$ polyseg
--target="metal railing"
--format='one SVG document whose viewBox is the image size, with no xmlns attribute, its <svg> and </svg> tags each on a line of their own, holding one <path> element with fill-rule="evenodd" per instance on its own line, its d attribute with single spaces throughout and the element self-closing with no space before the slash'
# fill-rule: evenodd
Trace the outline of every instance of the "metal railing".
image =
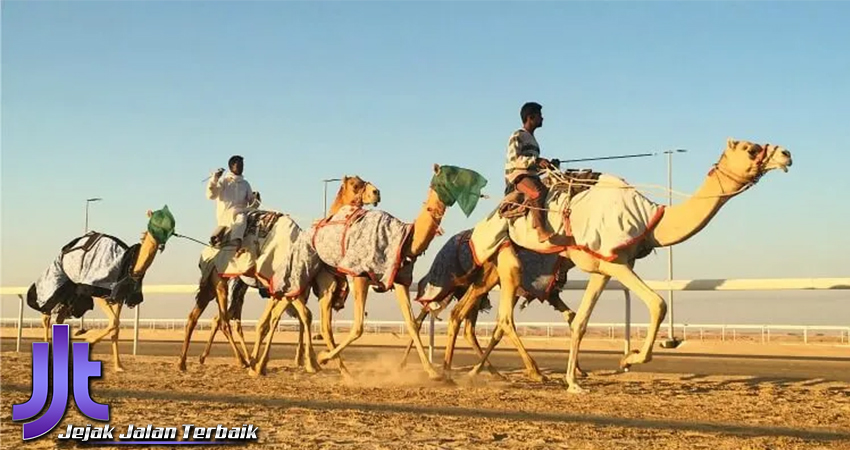
<svg viewBox="0 0 850 450">
<path fill-rule="evenodd" d="M 791 279 L 718 279 L 658 281 L 647 281 L 648 286 L 654 290 L 691 291 L 762 291 L 785 290 L 850 290 L 850 278 L 795 278 Z M 769 341 L 771 330 L 799 330 L 803 332 L 805 342 L 808 342 L 810 331 L 840 331 L 843 344 L 845 329 L 850 343 L 850 327 L 838 326 L 780 325 L 675 324 L 686 336 L 688 328 L 700 330 L 701 335 L 706 329 L 719 329 L 724 339 L 727 331 L 731 329 L 733 333 L 744 329 L 759 330 L 763 342 Z M 623 328 L 624 353 L 630 353 L 631 327 L 644 328 L 649 324 L 631 324 L 631 305 L 630 292 L 619 283 L 612 280 L 605 290 L 621 290 L 625 297 L 625 321 L 620 324 L 589 324 L 593 328 L 605 327 L 610 328 L 612 336 L 614 329 Z M 25 287 L 0 287 L 0 296 L 17 295 L 19 300 L 19 312 L 16 324 L 17 328 L 17 351 L 20 351 L 24 321 L 23 316 Z M 144 294 L 194 294 L 198 285 L 149 285 L 143 287 Z M 133 355 L 137 354 L 140 324 L 140 311 L 142 304 L 134 308 L 133 337 Z M 566 323 L 533 322 L 535 323 L 518 323 L 517 327 L 545 327 L 550 337 L 554 329 L 567 327 Z M 399 327 L 400 332 L 404 334 L 404 326 L 402 321 L 368 321 L 367 327 L 382 326 Z M 437 325 L 432 314 L 429 330 L 429 354 L 433 355 L 434 341 Z M 586 290 L 587 282 L 583 280 L 573 280 L 566 283 L 564 290 Z M 494 323 L 480 322 L 476 325 L 486 332 L 492 329 Z M 296 324 L 294 320 L 281 319 L 281 326 L 290 326 Z M 145 323 L 152 324 L 173 319 L 146 319 Z M 333 326 L 350 325 L 351 321 L 336 320 Z M 244 320 L 244 326 L 255 325 L 256 321 Z M 87 322 L 98 322 L 88 318 Z M 73 324 L 76 318 L 68 321 Z"/>
</svg>

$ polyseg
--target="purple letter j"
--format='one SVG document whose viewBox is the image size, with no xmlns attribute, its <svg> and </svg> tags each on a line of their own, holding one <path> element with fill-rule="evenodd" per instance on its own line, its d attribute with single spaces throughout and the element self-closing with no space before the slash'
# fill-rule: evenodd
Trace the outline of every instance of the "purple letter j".
<svg viewBox="0 0 850 450">
<path fill-rule="evenodd" d="M 53 324 L 53 394 L 51 404 L 45 413 L 37 419 L 23 424 L 23 440 L 30 440 L 40 437 L 54 429 L 64 416 L 68 404 L 69 386 L 69 330 L 67 324 Z M 81 413 L 94 420 L 109 421 L 109 405 L 99 404 L 90 399 L 89 386 L 89 377 L 97 377 L 101 375 L 101 361 L 89 361 L 89 343 L 74 343 L 74 398 Z M 45 406 L 48 395 L 48 378 L 49 342 L 37 342 L 33 344 L 33 372 L 32 379 L 33 385 L 31 398 L 26 403 L 13 405 L 13 421 L 26 420 L 36 416 Z"/>
</svg>

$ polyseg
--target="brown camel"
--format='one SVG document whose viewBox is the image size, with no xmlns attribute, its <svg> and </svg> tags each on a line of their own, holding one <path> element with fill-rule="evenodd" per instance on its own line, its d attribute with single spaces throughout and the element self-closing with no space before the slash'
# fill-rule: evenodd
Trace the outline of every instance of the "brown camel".
<svg viewBox="0 0 850 450">
<path fill-rule="evenodd" d="M 158 249 L 163 249 L 167 240 L 173 235 L 175 220 L 166 206 L 157 212 L 147 211 L 148 231 L 143 232 L 141 242 L 129 247 L 118 238 L 93 231 L 71 241 L 64 247 L 55 261 L 29 289 L 27 295 L 27 305 L 42 313 L 45 342 L 49 339 L 51 315 L 56 314 L 56 324 L 62 324 L 69 317 L 81 317 L 96 304 L 102 309 L 109 321 L 109 325 L 103 330 L 82 330 L 77 335 L 83 335 L 92 346 L 107 337 L 111 337 L 114 368 L 115 372 L 124 372 L 118 350 L 121 309 L 125 305 L 133 309 L 144 300 L 141 290 L 143 278 L 154 260 Z"/>
<path fill-rule="evenodd" d="M 652 347 L 660 325 L 666 313 L 666 304 L 662 297 L 652 290 L 633 270 L 635 260 L 644 257 L 654 248 L 670 246 L 685 241 L 703 229 L 727 201 L 756 184 L 766 172 L 775 169 L 788 170 L 792 163 L 791 153 L 782 147 L 769 144 L 764 145 L 729 139 L 725 150 L 706 178 L 698 192 L 682 204 L 666 208 L 658 207 L 653 218 L 642 224 L 642 232 L 629 241 L 613 247 L 610 256 L 601 255 L 584 244 L 577 242 L 577 235 L 565 232 L 571 225 L 565 221 L 565 214 L 571 211 L 572 232 L 576 231 L 577 212 L 576 199 L 553 192 L 547 202 L 548 218 L 557 234 L 548 244 L 553 247 L 562 246 L 564 254 L 581 270 L 589 274 L 589 281 L 576 317 L 572 324 L 571 343 L 566 376 L 569 391 L 573 393 L 585 392 L 576 382 L 576 368 L 579 347 L 594 305 L 611 277 L 615 278 L 626 288 L 636 293 L 648 307 L 650 314 L 650 325 L 641 349 L 623 357 L 619 366 L 626 371 L 631 365 L 650 362 L 652 358 Z M 513 314 L 522 268 L 513 246 L 502 246 L 495 253 L 501 291 L 498 324 L 481 361 L 471 370 L 470 376 L 480 372 L 483 362 L 504 334 L 508 335 L 520 353 L 527 368 L 532 372 L 537 368 L 516 333 Z M 605 215 L 622 207 L 612 189 L 633 189 L 620 179 L 606 176 L 604 184 L 602 179 L 586 193 L 598 192 L 597 196 L 611 201 L 611 206 L 606 208 L 594 207 L 590 211 L 602 211 Z M 528 220 L 520 217 L 508 229 L 511 240 L 522 246 L 534 247 L 534 241 L 523 237 L 530 227 Z M 601 232 L 596 229 L 587 228 L 588 232 Z M 479 254 L 477 260 L 488 259 Z M 593 216 L 584 211 L 584 218 Z"/>
<path fill-rule="evenodd" d="M 198 319 L 213 298 L 217 299 L 218 311 L 209 342 L 213 339 L 216 332 L 220 329 L 229 343 L 241 367 L 254 366 L 259 349 L 259 342 L 263 332 L 258 328 L 257 341 L 251 358 L 244 340 L 241 324 L 241 307 L 238 314 L 230 315 L 233 310 L 227 307 L 228 299 L 228 278 L 239 277 L 250 280 L 251 284 L 271 291 L 269 284 L 274 276 L 274 271 L 281 259 L 287 257 L 301 230 L 290 218 L 276 212 L 253 210 L 248 213 L 248 225 L 243 246 L 248 251 L 236 252 L 225 243 L 221 248 L 205 248 L 199 265 L 202 273 L 195 305 L 188 317 L 178 368 L 183 372 L 186 368 L 186 359 L 190 340 Z M 355 176 L 344 177 L 331 212 L 346 204 L 361 206 L 365 204 L 377 204 L 380 200 L 380 191 L 373 185 Z M 281 314 L 292 307 L 298 315 L 302 326 L 299 339 L 310 335 L 309 323 L 312 317 L 305 305 L 310 287 L 303 287 L 295 291 L 278 293 L 268 304 L 264 316 L 271 313 L 272 305 L 282 305 Z M 333 277 L 328 274 L 315 279 L 324 283 L 320 286 L 314 284 L 317 293 L 326 291 L 329 297 L 339 288 L 338 283 L 332 283 Z M 232 335 L 230 325 L 230 320 L 234 320 L 242 352 L 237 348 Z M 315 365 L 308 361 L 307 371 L 316 371 Z M 312 352 L 311 342 L 308 338 L 304 344 Z M 207 351 L 201 357 L 202 363 L 206 356 Z"/>
<path fill-rule="evenodd" d="M 472 230 L 464 230 L 449 239 L 437 255 L 429 271 L 419 282 L 416 300 L 424 304 L 416 320 L 418 328 L 429 313 L 439 316 L 453 300 L 459 300 L 451 313 L 447 328 L 448 336 L 443 367 L 444 374 L 450 374 L 457 337 L 462 321 L 465 329 L 464 336 L 479 357 L 483 357 L 483 352 L 477 339 L 475 328 L 479 312 L 490 308 L 488 294 L 499 282 L 498 271 L 492 262 L 486 261 L 480 266 L 475 266 L 472 262 L 468 240 Z M 558 295 L 566 279 L 567 272 L 572 266 L 570 261 L 556 254 L 544 255 L 517 246 L 517 252 L 524 266 L 522 285 L 519 289 L 519 295 L 525 298 L 521 308 L 536 300 L 548 304 L 562 314 L 567 323 L 571 324 L 575 314 Z M 413 344 L 410 339 L 401 362 L 403 368 Z M 487 368 L 493 375 L 503 378 L 490 363 L 486 362 Z M 539 381 L 538 373 L 527 374 L 533 379 Z M 579 375 L 586 376 L 584 372 L 578 367 Z"/>
<path fill-rule="evenodd" d="M 410 302 L 409 287 L 412 282 L 412 271 L 416 258 L 424 253 L 435 236 L 447 208 L 457 201 L 468 216 L 474 208 L 487 181 L 474 171 L 457 167 L 434 165 L 434 172 L 426 201 L 414 224 L 405 223 L 382 211 L 364 211 L 360 209 L 344 209 L 320 222 L 314 229 L 313 244 L 323 263 L 354 278 L 354 323 L 348 336 L 340 345 L 318 356 L 318 362 L 323 363 L 337 357 L 348 346 L 362 335 L 366 299 L 370 285 L 374 285 L 376 291 L 382 292 L 394 288 L 399 306 L 411 337 L 414 341 L 424 368 L 432 379 L 442 378 L 430 365 L 415 326 Z M 332 316 L 323 309 L 322 328 L 330 333 Z"/>
</svg>

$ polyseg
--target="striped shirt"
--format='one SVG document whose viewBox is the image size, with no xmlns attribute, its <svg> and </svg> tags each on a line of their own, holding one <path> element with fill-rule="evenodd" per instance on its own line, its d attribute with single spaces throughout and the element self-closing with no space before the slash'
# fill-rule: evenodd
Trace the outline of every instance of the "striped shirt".
<svg viewBox="0 0 850 450">
<path fill-rule="evenodd" d="M 505 176 L 508 182 L 513 182 L 519 175 L 537 175 L 538 166 L 536 162 L 540 155 L 540 147 L 534 136 L 525 129 L 521 128 L 512 133 L 507 146 L 505 172 Z"/>
</svg>

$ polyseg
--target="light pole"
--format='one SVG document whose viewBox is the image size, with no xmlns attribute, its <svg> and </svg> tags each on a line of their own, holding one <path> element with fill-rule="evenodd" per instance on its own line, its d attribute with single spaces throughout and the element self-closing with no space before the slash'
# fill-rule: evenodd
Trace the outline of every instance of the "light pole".
<svg viewBox="0 0 850 450">
<path fill-rule="evenodd" d="M 87 234 L 89 230 L 88 224 L 89 214 L 89 204 L 93 202 L 101 201 L 103 199 L 96 197 L 94 198 L 90 198 L 86 199 L 85 218 L 85 234 Z M 84 316 L 80 316 L 80 331 L 85 330 L 84 321 Z"/>
<path fill-rule="evenodd" d="M 668 339 L 660 343 L 663 348 L 677 348 L 681 342 L 674 336 L 674 305 L 673 290 L 668 288 L 667 294 L 668 300 Z M 672 206 L 672 161 L 674 153 L 683 153 L 688 151 L 684 149 L 677 149 L 662 152 L 667 155 L 667 174 L 668 206 Z M 668 284 L 673 280 L 673 246 L 668 246 L 668 259 L 667 278 Z"/>
<path fill-rule="evenodd" d="M 88 198 L 87 200 L 86 198 L 85 219 L 85 233 L 88 233 L 89 229 L 88 227 L 89 211 L 89 204 L 92 202 L 102 201 L 102 198 Z"/>
<path fill-rule="evenodd" d="M 327 187 L 329 182 L 341 181 L 341 179 L 339 178 L 330 178 L 328 179 L 324 179 L 322 180 L 323 184 L 323 201 L 324 209 L 323 218 L 327 218 Z"/>
</svg>

